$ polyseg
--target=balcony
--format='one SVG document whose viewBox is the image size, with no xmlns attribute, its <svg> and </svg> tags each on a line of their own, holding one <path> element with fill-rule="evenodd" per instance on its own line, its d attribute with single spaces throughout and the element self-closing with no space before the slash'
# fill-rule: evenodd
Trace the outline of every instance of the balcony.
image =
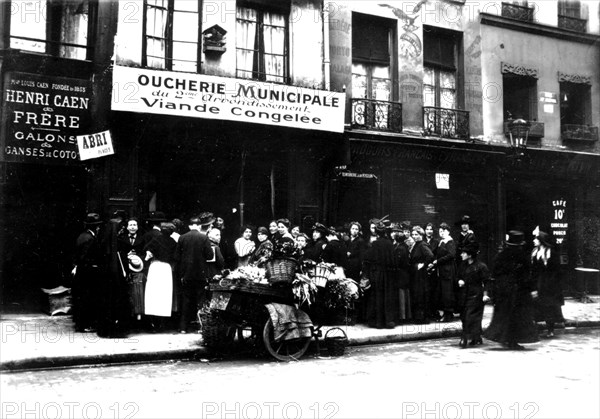
<svg viewBox="0 0 600 419">
<path fill-rule="evenodd" d="M 598 141 L 598 127 L 594 126 L 587 125 L 563 124 L 561 127 L 561 136 L 563 141 L 568 140 L 574 140 L 592 142 Z"/>
<path fill-rule="evenodd" d="M 563 15 L 558 15 L 558 27 L 560 28 L 584 33 L 587 32 L 587 20 Z"/>
<path fill-rule="evenodd" d="M 532 141 L 538 141 L 545 136 L 545 126 L 543 122 L 533 121 L 528 121 L 530 125 L 530 130 L 528 136 Z M 511 121 L 504 121 L 504 132 L 507 137 L 509 136 L 509 130 L 508 126 Z"/>
<path fill-rule="evenodd" d="M 533 22 L 534 8 L 530 7 L 507 3 L 502 3 L 501 13 L 502 17 L 528 22 Z"/>
<path fill-rule="evenodd" d="M 423 107 L 424 128 L 427 135 L 438 136 L 445 138 L 469 140 L 470 139 L 469 116 L 469 112 L 460 110 L 435 107 Z"/>
<path fill-rule="evenodd" d="M 351 125 L 353 129 L 362 129 L 400 133 L 402 130 L 402 104 L 397 102 L 393 102 L 377 100 L 357 98 L 351 98 L 352 108 L 352 121 Z"/>
</svg>

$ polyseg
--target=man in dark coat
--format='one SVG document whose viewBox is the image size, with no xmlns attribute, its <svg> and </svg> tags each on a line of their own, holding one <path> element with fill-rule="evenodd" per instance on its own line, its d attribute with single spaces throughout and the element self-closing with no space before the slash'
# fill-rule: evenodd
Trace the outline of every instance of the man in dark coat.
<svg viewBox="0 0 600 419">
<path fill-rule="evenodd" d="M 523 247 L 525 243 L 523 233 L 519 231 L 510 231 L 506 243 L 506 248 L 499 253 L 495 260 L 490 284 L 492 293 L 491 297 L 494 304 L 494 310 L 492 320 L 484 335 L 488 339 L 498 342 L 513 350 L 520 350 L 525 349 L 517 343 L 533 343 L 539 341 L 537 328 L 533 318 L 533 303 L 532 298 L 535 293 L 535 285 L 530 278 L 530 257 L 525 251 Z"/>
<path fill-rule="evenodd" d="M 102 222 L 99 214 L 95 213 L 88 213 L 84 222 L 85 230 L 77 237 L 75 248 L 75 263 L 74 276 L 72 288 L 73 306 L 73 320 L 75 324 L 76 331 L 81 332 L 89 332 L 94 331 L 97 323 L 99 283 L 101 279 L 102 254 L 98 236 Z"/>
<path fill-rule="evenodd" d="M 179 238 L 175 255 L 175 275 L 181 282 L 181 291 L 182 301 L 179 333 L 187 333 L 190 321 L 194 319 L 198 309 L 206 298 L 207 272 L 207 261 L 213 259 L 214 252 L 206 232 L 215 220 L 213 214 L 205 212 L 198 217 L 193 217 L 190 221 L 190 231 Z"/>
</svg>

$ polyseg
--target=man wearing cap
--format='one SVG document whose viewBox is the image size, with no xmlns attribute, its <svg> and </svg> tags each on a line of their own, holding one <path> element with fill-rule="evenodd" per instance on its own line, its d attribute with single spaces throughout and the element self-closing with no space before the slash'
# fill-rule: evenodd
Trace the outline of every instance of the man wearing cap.
<svg viewBox="0 0 600 419">
<path fill-rule="evenodd" d="M 533 319 L 533 306 L 532 297 L 536 295 L 535 286 L 530 277 L 530 258 L 524 249 L 525 240 L 522 232 L 513 230 L 507 235 L 506 246 L 495 258 L 491 282 L 492 300 L 494 304 L 494 310 L 492 320 L 484 335 L 488 339 L 501 343 L 511 350 L 520 350 L 525 349 L 518 343 L 533 343 L 539 341 L 537 327 Z"/>
<path fill-rule="evenodd" d="M 175 277 L 181 281 L 181 295 L 182 301 L 179 333 L 187 333 L 191 320 L 195 318 L 198 308 L 202 306 L 206 299 L 207 271 L 208 273 L 207 261 L 214 259 L 214 252 L 207 234 L 208 230 L 215 220 L 213 214 L 209 212 L 202 212 L 199 217 L 191 217 L 189 227 L 190 231 L 181 236 L 177 244 L 175 255 Z"/>
<path fill-rule="evenodd" d="M 73 303 L 73 320 L 75 324 L 76 331 L 81 332 L 90 332 L 95 330 L 97 319 L 97 311 L 98 289 L 101 278 L 101 272 L 102 254 L 98 236 L 102 222 L 99 214 L 95 213 L 88 213 L 84 222 L 85 230 L 77 237 L 75 248 L 75 267 L 72 272 L 74 276 L 72 289 Z"/>
</svg>

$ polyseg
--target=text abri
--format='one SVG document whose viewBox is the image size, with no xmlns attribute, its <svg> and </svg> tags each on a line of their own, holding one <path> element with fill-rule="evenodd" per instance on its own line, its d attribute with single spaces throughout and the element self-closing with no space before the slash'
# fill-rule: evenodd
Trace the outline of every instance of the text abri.
<svg viewBox="0 0 600 419">
<path fill-rule="evenodd" d="M 110 131 L 107 130 L 99 133 L 79 136 L 77 136 L 77 142 L 80 156 L 80 160 L 86 160 L 114 154 L 114 150 Z"/>
</svg>

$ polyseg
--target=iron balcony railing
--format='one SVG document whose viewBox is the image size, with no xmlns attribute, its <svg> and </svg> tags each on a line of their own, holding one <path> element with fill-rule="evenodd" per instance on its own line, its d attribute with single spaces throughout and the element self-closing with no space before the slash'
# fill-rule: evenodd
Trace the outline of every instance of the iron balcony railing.
<svg viewBox="0 0 600 419">
<path fill-rule="evenodd" d="M 382 131 L 394 132 L 398 133 L 402 132 L 402 104 L 398 102 L 393 102 L 359 98 L 351 98 L 352 108 L 352 119 L 351 126 L 355 129 L 364 129 Z"/>
<path fill-rule="evenodd" d="M 587 20 L 568 16 L 560 15 L 558 17 L 558 27 L 561 28 L 575 31 L 580 32 L 587 32 Z"/>
<path fill-rule="evenodd" d="M 543 122 L 528 120 L 530 126 L 530 130 L 528 136 L 531 139 L 542 139 L 545 135 L 545 126 Z M 510 121 L 504 121 L 504 131 L 506 136 L 509 137 L 509 127 Z"/>
<path fill-rule="evenodd" d="M 532 7 L 523 6 L 515 4 L 506 3 L 502 3 L 501 13 L 502 17 L 505 17 L 518 20 L 529 22 L 533 22 L 534 10 Z"/>
<path fill-rule="evenodd" d="M 569 124 L 562 124 L 561 127 L 561 135 L 563 140 L 580 140 L 593 142 L 598 141 L 598 127 L 594 126 L 585 125 Z"/>
<path fill-rule="evenodd" d="M 427 135 L 438 136 L 445 138 L 469 140 L 470 139 L 469 116 L 469 112 L 460 110 L 435 107 L 423 107 L 424 128 Z"/>
</svg>

